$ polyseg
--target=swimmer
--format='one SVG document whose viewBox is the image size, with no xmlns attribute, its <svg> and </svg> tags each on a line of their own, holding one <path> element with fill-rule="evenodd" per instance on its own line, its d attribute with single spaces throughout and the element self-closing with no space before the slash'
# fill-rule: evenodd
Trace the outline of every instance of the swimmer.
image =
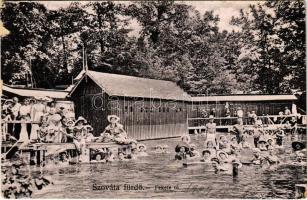
<svg viewBox="0 0 307 200">
<path fill-rule="evenodd" d="M 182 136 L 181 137 L 181 142 L 186 143 L 184 144 L 189 144 L 191 141 L 191 139 L 189 135 L 184 135 Z"/>
<path fill-rule="evenodd" d="M 275 132 L 276 136 L 276 145 L 281 146 L 283 146 L 283 139 L 285 135 L 285 134 L 281 127 L 278 127 L 277 131 Z"/>
<path fill-rule="evenodd" d="M 264 139 L 259 139 L 258 144 L 258 149 L 261 151 L 267 151 L 267 145 L 266 147 L 267 143 Z"/>
<path fill-rule="evenodd" d="M 200 161 L 206 163 L 211 163 L 211 151 L 209 150 L 204 150 L 202 153 L 202 157 Z"/>
<path fill-rule="evenodd" d="M 186 158 L 187 156 L 187 150 L 188 150 L 185 146 L 181 146 L 179 150 L 179 152 L 177 152 L 175 156 L 175 160 L 182 160 Z"/>
<path fill-rule="evenodd" d="M 195 144 L 191 144 L 190 146 L 190 150 L 189 150 L 188 154 L 190 158 L 196 158 L 200 157 L 200 153 L 196 150 L 196 145 Z"/>
<path fill-rule="evenodd" d="M 210 140 L 208 142 L 207 140 L 206 147 L 206 148 L 211 149 L 215 149 L 216 151 L 216 147 L 215 144 L 214 146 L 215 142 Z"/>
<path fill-rule="evenodd" d="M 166 154 L 170 153 L 168 149 L 169 148 L 168 145 L 164 144 L 166 145 L 162 145 L 162 146 L 163 153 L 167 153 Z"/>
<path fill-rule="evenodd" d="M 221 137 L 220 135 L 219 145 L 219 149 L 224 151 L 228 153 L 232 152 L 231 151 L 230 143 L 227 138 L 226 136 L 222 135 Z"/>
<path fill-rule="evenodd" d="M 218 151 L 217 154 L 217 156 L 219 161 L 219 165 L 217 165 L 217 169 L 220 171 L 228 171 L 232 169 L 232 165 L 230 163 L 228 158 L 228 154 L 226 152 L 222 151 Z"/>
<path fill-rule="evenodd" d="M 251 161 L 253 164 L 258 165 L 262 165 L 264 161 L 264 159 L 262 155 L 261 154 L 261 150 L 257 148 L 256 148 L 254 149 L 253 150 L 253 156 L 254 156 L 252 160 Z"/>
<path fill-rule="evenodd" d="M 146 150 L 146 146 L 143 144 L 138 144 L 138 156 L 144 157 L 149 155 L 147 153 Z"/>
<path fill-rule="evenodd" d="M 274 140 L 271 138 L 270 137 L 267 141 L 267 145 L 266 146 L 268 150 L 271 149 L 275 149 L 275 147 Z"/>
<path fill-rule="evenodd" d="M 251 147 L 250 143 L 247 141 L 248 135 L 244 134 L 243 134 L 241 139 L 240 148 L 242 149 L 246 148 L 250 149 Z"/>
<path fill-rule="evenodd" d="M 157 153 L 163 153 L 163 147 L 160 145 L 158 145 L 154 147 L 154 152 Z"/>
<path fill-rule="evenodd" d="M 268 155 L 265 157 L 269 164 L 271 165 L 275 165 L 280 163 L 279 159 L 274 153 L 273 149 L 269 150 L 268 151 Z"/>
<path fill-rule="evenodd" d="M 119 153 L 118 151 L 118 160 L 121 161 L 127 161 L 129 160 L 125 158 L 125 154 L 124 153 L 120 151 Z"/>
<path fill-rule="evenodd" d="M 304 158 L 305 154 L 301 152 L 296 152 L 295 157 L 295 159 L 292 163 L 292 164 L 297 165 L 301 165 L 305 166 L 307 162 L 304 161 Z"/>
<path fill-rule="evenodd" d="M 126 157 L 133 160 L 137 159 L 138 155 L 138 149 L 136 148 L 132 148 L 131 150 L 131 154 L 130 154 Z"/>
<path fill-rule="evenodd" d="M 112 151 L 112 149 L 111 151 L 108 147 L 106 150 L 106 154 L 105 158 L 106 162 L 113 162 L 115 160 L 114 155 Z"/>
<path fill-rule="evenodd" d="M 232 136 L 230 140 L 230 144 L 231 152 L 232 153 L 238 150 L 239 148 L 240 150 L 240 145 L 238 144 L 236 136 Z"/>
</svg>

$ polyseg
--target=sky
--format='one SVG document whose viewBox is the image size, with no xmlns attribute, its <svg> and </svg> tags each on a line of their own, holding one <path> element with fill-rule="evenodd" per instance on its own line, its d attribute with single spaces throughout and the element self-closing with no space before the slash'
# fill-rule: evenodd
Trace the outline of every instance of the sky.
<svg viewBox="0 0 307 200">
<path fill-rule="evenodd" d="M 255 4 L 263 2 L 264 1 L 182 1 L 186 4 L 194 6 L 199 12 L 203 14 L 207 11 L 213 10 L 215 14 L 219 15 L 220 18 L 219 27 L 222 30 L 226 30 L 231 31 L 234 27 L 230 25 L 229 24 L 230 21 L 232 16 L 237 16 L 239 12 L 240 9 L 249 8 L 247 7 L 251 4 Z M 55 9 L 63 8 L 67 7 L 71 2 L 72 1 L 41 1 L 40 3 L 44 4 L 48 9 L 57 10 Z M 139 27 L 136 21 L 132 21 L 131 25 L 130 25 L 136 32 L 139 28 Z M 129 3 L 126 1 L 118 1 L 121 3 Z M 87 3 L 86 1 L 82 1 L 83 4 Z"/>
</svg>

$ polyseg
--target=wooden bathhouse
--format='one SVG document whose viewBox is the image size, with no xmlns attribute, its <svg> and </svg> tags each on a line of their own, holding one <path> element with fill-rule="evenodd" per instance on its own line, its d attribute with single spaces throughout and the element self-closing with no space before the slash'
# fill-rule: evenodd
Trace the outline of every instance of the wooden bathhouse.
<svg viewBox="0 0 307 200">
<path fill-rule="evenodd" d="M 243 95 L 238 95 L 216 96 L 200 96 L 192 97 L 188 107 L 189 107 L 189 114 L 188 112 L 190 118 L 203 117 L 204 112 L 208 116 L 214 107 L 216 117 L 225 117 L 227 106 L 230 111 L 230 116 L 235 117 L 236 115 L 236 110 L 240 107 L 243 109 L 244 113 L 255 111 L 258 116 L 267 115 L 277 115 L 280 111 L 284 111 L 287 106 L 291 111 L 292 105 L 297 103 L 298 99 L 295 95 L 249 95 L 245 94 Z"/>
<path fill-rule="evenodd" d="M 78 81 L 72 89 L 69 95 L 71 100 L 74 102 L 76 115 L 85 117 L 94 128 L 94 134 L 99 135 L 108 124 L 107 117 L 109 115 L 114 114 L 120 117 L 120 123 L 123 124 L 129 136 L 138 139 L 148 139 L 172 137 L 179 136 L 187 132 L 187 110 L 186 106 L 191 97 L 173 82 L 122 75 L 97 72 L 88 70 L 80 76 Z"/>
</svg>

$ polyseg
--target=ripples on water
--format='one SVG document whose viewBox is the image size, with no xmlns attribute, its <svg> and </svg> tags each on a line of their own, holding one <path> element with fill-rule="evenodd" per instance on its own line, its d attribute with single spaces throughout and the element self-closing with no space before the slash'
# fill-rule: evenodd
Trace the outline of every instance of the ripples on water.
<svg viewBox="0 0 307 200">
<path fill-rule="evenodd" d="M 222 174 L 217 174 L 207 166 L 198 166 L 185 168 L 178 164 L 174 164 L 172 160 L 174 156 L 173 149 L 179 139 L 160 140 L 158 144 L 167 144 L 170 148 L 171 154 L 155 154 L 150 152 L 152 148 L 157 141 L 146 141 L 149 156 L 137 160 L 133 160 L 126 162 L 83 164 L 81 165 L 73 165 L 57 169 L 51 171 L 47 169 L 44 173 L 51 178 L 55 184 L 38 193 L 34 194 L 33 198 L 141 198 L 149 197 L 154 198 L 294 198 L 295 184 L 304 182 L 305 167 L 284 165 L 280 166 L 275 171 L 262 169 L 256 166 L 248 166 L 244 165 L 240 170 L 237 178 L 233 178 L 232 175 Z M 120 191 L 101 191 L 93 190 L 93 184 L 100 185 L 111 185 L 109 184 L 121 185 Z M 132 185 L 141 184 L 146 188 L 144 191 L 127 191 L 123 190 L 123 184 L 128 184 Z M 155 185 L 170 185 L 171 187 L 178 186 L 177 190 L 165 191 L 154 191 Z M 196 144 L 201 150 L 201 141 Z"/>
</svg>

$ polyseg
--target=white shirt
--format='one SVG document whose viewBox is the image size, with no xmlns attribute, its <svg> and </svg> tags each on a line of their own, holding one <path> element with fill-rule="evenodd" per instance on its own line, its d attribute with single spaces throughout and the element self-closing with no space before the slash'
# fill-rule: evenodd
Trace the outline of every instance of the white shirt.
<svg viewBox="0 0 307 200">
<path fill-rule="evenodd" d="M 29 105 L 22 105 L 21 107 L 20 105 L 19 113 L 21 116 L 24 115 L 29 115 L 31 112 L 31 106 Z"/>
</svg>

